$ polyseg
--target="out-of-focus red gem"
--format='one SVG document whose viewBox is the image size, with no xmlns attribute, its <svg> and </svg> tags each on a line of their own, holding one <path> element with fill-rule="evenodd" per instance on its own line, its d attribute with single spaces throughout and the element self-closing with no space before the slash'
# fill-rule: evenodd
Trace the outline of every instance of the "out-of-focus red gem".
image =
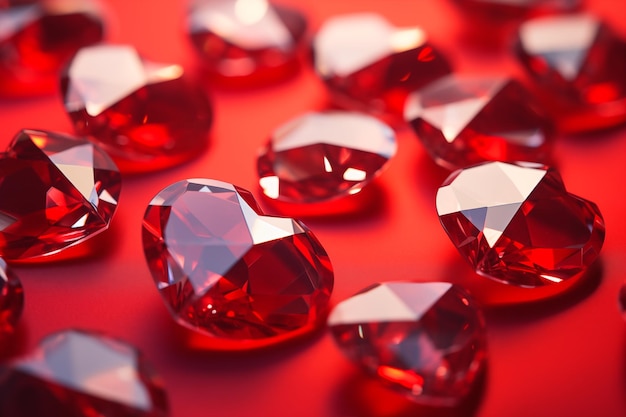
<svg viewBox="0 0 626 417">
<path fill-rule="evenodd" d="M 261 151 L 257 163 L 260 184 L 265 194 L 272 199 L 294 202 L 319 202 L 359 192 L 362 188 L 380 173 L 396 152 L 396 144 L 395 135 L 391 128 L 373 117 L 357 113 L 336 111 L 324 113 L 310 113 L 292 120 L 278 128 L 272 135 L 269 142 Z"/>
<path fill-rule="evenodd" d="M 622 312 L 622 314 L 626 319 L 626 282 L 622 285 L 619 296 L 619 301 Z"/>
<path fill-rule="evenodd" d="M 71 61 L 62 80 L 62 90 L 66 109 L 78 134 L 94 138 L 109 154 L 125 172 L 156 170 L 177 164 L 198 155 L 206 146 L 212 119 L 212 106 L 200 86 L 183 77 L 183 69 L 179 65 L 159 64 L 142 60 L 134 48 L 127 46 L 100 45 L 81 49 Z"/>
<path fill-rule="evenodd" d="M 19 280 L 7 266 L 4 260 L 0 258 L 0 335 L 13 332 L 23 309 L 24 299 L 22 286 Z"/>
<path fill-rule="evenodd" d="M 485 322 L 481 311 L 475 303 L 461 288 L 449 283 L 429 283 L 390 282 L 375 285 L 352 297 L 339 303 L 330 314 L 328 323 L 336 342 L 346 356 L 397 391 L 419 403 L 436 406 L 457 404 L 469 394 L 485 364 L 486 352 Z"/>
<path fill-rule="evenodd" d="M 387 113 L 401 113 L 408 93 L 450 72 L 450 66 L 442 56 L 427 40 L 426 34 L 418 27 L 396 28 L 379 15 L 373 14 L 355 14 L 334 17 L 326 21 L 315 36 L 313 46 L 315 69 L 328 88 L 335 103 L 343 107 L 354 108 L 382 114 Z"/>
<path fill-rule="evenodd" d="M 4 417 L 32 417 L 37 416 L 66 417 L 106 416 L 125 417 L 166 417 L 168 413 L 167 399 L 162 382 L 138 351 L 126 344 L 103 336 L 71 330 L 57 333 L 44 339 L 32 354 L 15 360 L 0 368 L 0 414 Z"/>
<path fill-rule="evenodd" d="M 447 76 L 428 85 L 410 95 L 407 100 L 405 108 L 405 118 L 410 124 L 432 158 L 440 165 L 450 169 L 455 169 L 486 161 L 523 161 L 546 162 L 552 138 L 552 125 L 521 84 L 514 80 L 495 77 Z"/>
<path fill-rule="evenodd" d="M 295 73 L 299 67 L 298 54 L 306 33 L 307 23 L 305 17 L 299 12 L 293 9 L 272 4 L 266 0 L 199 0 L 194 3 L 188 15 L 187 29 L 191 40 L 208 74 L 221 83 L 233 86 L 240 86 L 281 80 Z"/>
<path fill-rule="evenodd" d="M 93 0 L 61 0 L 17 1 L 10 0 L 6 2 L 0 2 L 0 94 L 15 96 L 49 93 L 57 88 L 60 70 L 76 51 L 82 47 L 99 42 L 103 37 L 103 22 L 100 10 Z"/>
<path fill-rule="evenodd" d="M 603 128 L 626 122 L 626 43 L 595 17 L 585 14 L 541 17 L 525 22 L 520 26 L 516 50 L 519 58 L 524 67 L 537 83 L 538 91 L 560 127 L 567 131 L 582 131 Z"/>
<path fill-rule="evenodd" d="M 437 192 L 437 210 L 442 224 L 453 243 L 479 274 L 506 283 L 524 287 L 537 287 L 557 284 L 572 278 L 586 270 L 597 258 L 604 242 L 605 230 L 603 219 L 597 205 L 567 192 L 560 176 L 554 169 L 535 164 L 510 164 L 492 162 L 454 172 Z"/>
<path fill-rule="evenodd" d="M 520 17 L 528 13 L 534 14 L 551 13 L 555 13 L 575 10 L 580 6 L 581 0 L 456 0 L 457 3 L 473 13 L 479 13 L 493 17 Z"/>
<path fill-rule="evenodd" d="M 116 166 L 105 153 L 89 141 L 55 133 L 42 131 L 24 130 L 15 137 L 7 152 L 0 157 L 0 256 L 9 259 L 26 259 L 53 254 L 87 239 L 108 228 L 116 208 L 121 188 L 121 178 Z"/>
<path fill-rule="evenodd" d="M 178 323 L 207 336 L 207 347 L 218 349 L 248 349 L 271 344 L 312 331 L 324 318 L 333 285 L 333 272 L 328 256 L 316 238 L 301 222 L 287 218 L 264 216 L 249 192 L 230 184 L 208 179 L 192 179 L 173 184 L 163 190 L 152 200 L 145 214 L 143 225 L 143 241 L 146 258 L 156 284 L 168 308 Z"/>
</svg>

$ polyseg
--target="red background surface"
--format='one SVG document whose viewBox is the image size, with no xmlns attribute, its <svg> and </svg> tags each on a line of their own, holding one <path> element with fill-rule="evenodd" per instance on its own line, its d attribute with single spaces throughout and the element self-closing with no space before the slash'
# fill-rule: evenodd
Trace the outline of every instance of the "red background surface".
<svg viewBox="0 0 626 417">
<path fill-rule="evenodd" d="M 292 209 L 290 213 L 301 216 L 325 246 L 335 266 L 336 281 L 333 304 L 374 282 L 394 280 L 439 280 L 459 282 L 475 289 L 487 308 L 489 364 L 484 386 L 473 407 L 445 412 L 420 408 L 378 386 L 343 358 L 326 331 L 306 340 L 259 351 L 217 354 L 188 347 L 157 294 L 143 257 L 140 235 L 142 215 L 152 196 L 169 183 L 188 177 L 209 177 L 231 182 L 260 194 L 256 183 L 255 160 L 257 149 L 277 125 L 305 111 L 326 107 L 327 95 L 311 70 L 306 68 L 294 78 L 274 86 L 243 91 L 212 89 L 217 116 L 207 152 L 187 164 L 157 173 L 125 178 L 120 206 L 110 230 L 95 240 L 96 254 L 76 260 L 34 265 L 13 265 L 25 288 L 26 308 L 13 342 L 0 349 L 4 357 L 26 352 L 48 333 L 71 327 L 102 331 L 137 345 L 165 378 L 173 417 L 220 416 L 240 417 L 439 416 L 521 417 L 590 416 L 617 417 L 626 415 L 626 331 L 616 298 L 626 275 L 626 231 L 624 185 L 626 174 L 626 127 L 587 135 L 559 137 L 553 156 L 570 191 L 596 202 L 605 216 L 607 237 L 598 267 L 582 284 L 561 296 L 541 302 L 494 306 L 493 301 L 528 296 L 528 292 L 508 288 L 496 298 L 493 291 L 502 287 L 473 275 L 454 249 L 438 222 L 434 204 L 435 191 L 448 173 L 432 164 L 410 130 L 403 125 L 398 126 L 399 153 L 386 172 L 370 189 L 352 200 L 362 205 L 353 213 L 311 217 Z M 379 11 L 397 25 L 421 25 L 460 72 L 521 74 L 506 41 L 486 47 L 472 43 L 463 14 L 446 1 L 371 0 L 291 1 L 307 13 L 313 30 L 330 15 L 360 11 Z M 135 44 L 144 55 L 155 61 L 180 63 L 191 70 L 197 64 L 183 32 L 184 3 L 176 0 L 131 1 L 108 0 L 111 16 L 110 41 Z M 0 145 L 5 145 L 20 128 L 37 128 L 71 132 L 71 128 L 58 95 L 18 100 L 0 99 Z M 599 0 L 586 4 L 626 37 L 626 8 L 621 1 Z M 269 213 L 279 213 L 278 208 L 261 201 Z"/>
</svg>

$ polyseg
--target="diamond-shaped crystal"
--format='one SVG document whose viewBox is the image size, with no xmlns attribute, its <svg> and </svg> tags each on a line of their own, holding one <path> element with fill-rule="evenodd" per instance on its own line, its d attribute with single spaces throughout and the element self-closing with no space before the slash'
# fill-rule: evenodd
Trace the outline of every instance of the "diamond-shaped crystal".
<svg viewBox="0 0 626 417">
<path fill-rule="evenodd" d="M 57 333 L 48 337 L 41 342 L 37 350 L 30 355 L 15 360 L 0 368 L 0 414 L 4 417 L 65 416 L 164 417 L 168 415 L 166 395 L 160 380 L 138 352 L 127 344 L 99 335 L 70 330 Z"/>
<path fill-rule="evenodd" d="M 272 4 L 266 0 L 196 0 L 193 4 L 188 16 L 187 24 L 190 38 L 208 73 L 224 83 L 260 82 L 280 79 L 291 74 L 297 69 L 298 53 L 306 32 L 307 25 L 304 16 L 294 9 Z"/>
<path fill-rule="evenodd" d="M 0 339 L 3 334 L 12 333 L 22 312 L 24 302 L 23 289 L 19 280 L 7 266 L 6 262 L 0 258 Z"/>
<path fill-rule="evenodd" d="M 552 138 L 552 128 L 551 124 L 529 94 L 518 81 L 497 77 L 457 76 L 448 76 L 436 81 L 409 95 L 405 107 L 405 118 L 410 124 L 430 155 L 438 164 L 451 169 L 467 166 L 486 161 L 525 161 L 546 162 Z"/>
<path fill-rule="evenodd" d="M 337 104 L 347 107 L 379 113 L 392 112 L 401 113 L 407 93 L 418 88 L 450 72 L 450 68 L 446 60 L 427 41 L 427 37 L 424 31 L 417 27 L 396 28 L 379 15 L 368 13 L 334 16 L 325 22 L 316 35 L 313 43 L 315 67 L 317 73 L 326 84 Z"/>
<path fill-rule="evenodd" d="M 34 1 L 10 1 L 6 3 L 0 2 L 0 93 L 14 95 L 37 94 L 54 91 L 57 86 L 59 71 L 75 52 L 82 47 L 101 41 L 103 36 L 103 23 L 99 6 L 93 0 L 46 0 Z"/>
<path fill-rule="evenodd" d="M 263 215 L 250 193 L 238 187 L 220 181 L 204 179 L 190 179 L 173 184 L 164 189 L 152 200 L 145 214 L 143 225 L 143 241 L 146 258 L 156 284 L 167 306 L 178 323 L 207 336 L 207 344 L 215 348 L 245 349 L 270 344 L 311 331 L 323 321 L 333 284 L 332 268 L 327 254 L 312 233 L 298 220 Z"/>
<path fill-rule="evenodd" d="M 212 119 L 212 108 L 208 99 L 199 86 L 184 77 L 182 66 L 171 64 L 159 64 L 143 60 L 133 47 L 120 45 L 100 45 L 81 49 L 72 60 L 62 80 L 62 89 L 66 109 L 78 134 L 93 137 L 116 161 L 123 171 L 140 171 L 153 170 L 176 164 L 195 156 L 205 148 Z"/>
<path fill-rule="evenodd" d="M 396 151 L 395 133 L 386 125 L 371 116 L 348 112 L 328 112 L 326 113 L 309 113 L 292 120 L 275 130 L 266 146 L 261 150 L 257 163 L 260 184 L 265 194 L 270 198 L 294 202 L 317 202 L 357 193 L 383 170 Z"/>
<path fill-rule="evenodd" d="M 597 18 L 588 14 L 573 14 L 571 15 L 541 17 L 524 22 L 520 27 L 517 45 L 517 54 L 524 67 L 537 82 L 543 98 L 562 128 L 573 131 L 586 130 L 610 126 L 626 121 L 626 71 L 626 40 L 620 38 Z"/>
<path fill-rule="evenodd" d="M 0 255 L 8 259 L 25 259 L 52 254 L 83 241 L 108 228 L 117 206 L 121 187 L 121 178 L 116 166 L 105 153 L 89 141 L 61 134 L 42 131 L 24 130 L 15 137 L 6 153 L 0 156 Z"/>
<path fill-rule="evenodd" d="M 482 313 L 473 300 L 460 288 L 452 284 L 440 282 L 421 283 L 401 282 L 390 282 L 375 285 L 350 298 L 339 303 L 330 314 L 328 324 L 337 344 L 348 358 L 396 390 L 417 402 L 429 405 L 454 405 L 467 396 L 485 364 L 486 352 L 485 324 Z"/>
<path fill-rule="evenodd" d="M 493 162 L 457 171 L 446 180 L 437 193 L 437 209 L 442 225 L 457 248 L 475 269 L 477 273 L 499 281 L 524 287 L 536 287 L 563 282 L 585 271 L 597 258 L 604 241 L 605 230 L 602 216 L 595 204 L 567 192 L 557 171 L 535 164 L 509 164 Z"/>
</svg>

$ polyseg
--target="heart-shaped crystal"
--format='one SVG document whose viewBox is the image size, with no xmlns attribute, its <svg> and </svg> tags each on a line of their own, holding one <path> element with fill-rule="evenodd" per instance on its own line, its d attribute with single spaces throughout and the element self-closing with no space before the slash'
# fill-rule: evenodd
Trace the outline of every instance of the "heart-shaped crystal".
<svg viewBox="0 0 626 417">
<path fill-rule="evenodd" d="M 170 311 L 178 323 L 208 336 L 208 346 L 220 349 L 243 349 L 267 345 L 313 330 L 324 318 L 333 284 L 333 274 L 329 257 L 313 234 L 299 221 L 287 218 L 264 216 L 249 192 L 231 184 L 209 179 L 189 179 L 172 184 L 160 192 L 151 202 L 145 214 L 143 225 L 143 242 L 146 258 L 156 284 Z"/>
</svg>

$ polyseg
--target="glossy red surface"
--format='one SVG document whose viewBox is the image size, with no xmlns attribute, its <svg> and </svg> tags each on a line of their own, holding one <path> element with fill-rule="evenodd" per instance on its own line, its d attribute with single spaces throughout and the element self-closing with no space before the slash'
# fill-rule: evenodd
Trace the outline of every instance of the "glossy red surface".
<svg viewBox="0 0 626 417">
<path fill-rule="evenodd" d="M 374 282 L 390 280 L 450 280 L 467 286 L 479 300 L 492 305 L 486 312 L 489 357 L 484 389 L 473 407 L 448 413 L 419 409 L 367 379 L 340 354 L 327 331 L 307 340 L 256 352 L 231 354 L 201 351 L 199 341 L 180 330 L 169 316 L 153 284 L 141 248 L 141 220 L 152 196 L 171 182 L 190 177 L 213 177 L 251 189 L 259 199 L 255 162 L 258 149 L 276 126 L 306 111 L 326 107 L 327 93 L 310 68 L 284 83 L 248 91 L 215 89 L 212 95 L 217 111 L 210 147 L 196 159 L 178 167 L 152 174 L 126 176 L 119 208 L 110 230 L 91 243 L 97 250 L 94 255 L 77 260 L 35 265 L 12 265 L 24 285 L 26 305 L 15 339 L 0 345 L 4 357 L 30 351 L 43 336 L 71 326 L 107 332 L 140 348 L 165 379 L 173 417 L 227 416 L 232 417 L 376 417 L 433 416 L 522 417 L 589 416 L 620 417 L 626 414 L 626 330 L 617 299 L 626 269 L 626 237 L 625 198 L 618 185 L 626 175 L 626 127 L 583 136 L 558 136 L 553 157 L 570 192 L 598 203 L 606 220 L 607 236 L 599 262 L 587 279 L 562 296 L 539 302 L 498 307 L 493 304 L 538 296 L 534 290 L 525 291 L 475 278 L 442 229 L 435 208 L 435 192 L 448 173 L 431 162 L 409 128 L 399 123 L 399 153 L 386 172 L 367 191 L 340 205 L 331 206 L 337 213 L 322 218 L 318 207 L 303 219 L 328 251 L 335 269 L 335 289 L 331 301 L 335 304 Z M 505 42 L 480 46 L 473 44 L 461 12 L 446 1 L 333 1 L 293 0 L 284 2 L 302 7 L 316 29 L 327 16 L 355 11 L 382 11 L 395 25 L 422 25 L 459 71 L 481 73 L 523 73 Z M 107 2 L 114 19 L 110 40 L 135 44 L 147 58 L 162 62 L 178 62 L 190 69 L 197 63 L 184 34 L 182 0 L 156 0 L 149 3 L 112 0 Z M 31 99 L 0 100 L 1 149 L 21 127 L 67 131 L 72 130 L 58 95 Z M 613 0 L 586 1 L 588 7 L 609 21 L 622 36 L 626 36 L 625 5 Z M 305 208 L 262 203 L 267 213 L 304 214 Z M 365 205 L 360 211 L 347 211 L 357 203 Z"/>
</svg>

